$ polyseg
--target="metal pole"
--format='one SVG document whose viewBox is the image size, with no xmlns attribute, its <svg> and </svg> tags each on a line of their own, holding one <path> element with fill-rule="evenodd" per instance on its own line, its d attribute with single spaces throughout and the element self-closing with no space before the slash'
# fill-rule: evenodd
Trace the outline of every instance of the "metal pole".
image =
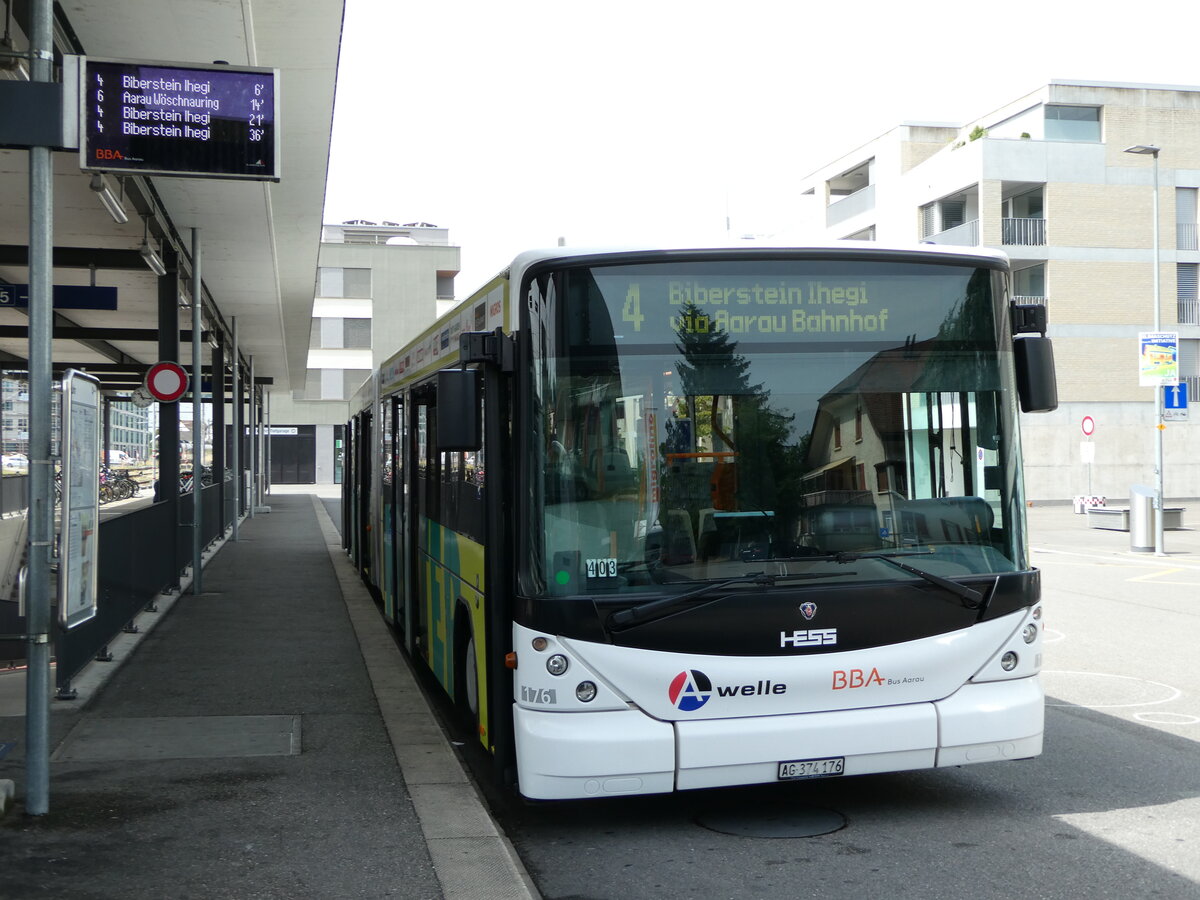
<svg viewBox="0 0 1200 900">
<path fill-rule="evenodd" d="M 52 339 L 53 229 L 53 164 L 50 147 L 29 148 L 29 371 L 30 415 L 27 612 L 26 751 L 26 813 L 39 816 L 49 812 L 49 713 L 51 644 L 50 553 L 54 529 L 51 475 Z M 31 82 L 52 82 L 52 0 L 33 0 L 30 10 Z"/>
<path fill-rule="evenodd" d="M 1163 436 L 1164 425 L 1163 418 L 1164 390 L 1162 386 L 1155 386 L 1155 473 L 1156 477 L 1155 496 L 1155 554 L 1159 556 L 1165 555 L 1163 533 L 1164 529 Z M 1154 332 L 1160 332 L 1161 326 L 1159 204 L 1159 152 L 1157 148 L 1153 153 L 1153 233 L 1154 255 L 1153 286 Z"/>
<path fill-rule="evenodd" d="M 249 454 L 250 476 L 250 493 L 249 516 L 252 520 L 255 516 L 255 508 L 258 503 L 257 432 L 257 398 L 254 375 L 254 357 L 250 354 L 249 359 L 249 427 L 250 441 Z"/>
<path fill-rule="evenodd" d="M 199 228 L 192 228 L 192 271 L 191 290 L 192 312 L 192 369 L 191 378 L 192 400 L 193 477 L 192 482 L 193 510 L 192 553 L 192 594 L 197 597 L 202 591 L 202 479 L 203 461 L 202 364 L 201 295 L 202 287 L 201 264 L 201 240 Z"/>
<path fill-rule="evenodd" d="M 265 425 L 264 430 L 263 468 L 264 478 L 264 498 L 269 497 L 271 485 L 270 475 L 271 471 L 271 446 L 272 436 L 271 432 L 270 393 L 264 391 L 264 401 L 265 405 L 264 418 Z"/>
<path fill-rule="evenodd" d="M 232 385 L 231 396 L 233 401 L 231 430 L 233 437 L 231 444 L 231 461 L 234 474 L 234 509 L 232 538 L 236 543 L 239 539 L 239 524 L 243 491 L 243 485 L 240 455 L 243 424 L 242 402 L 240 376 L 240 359 L 237 320 L 235 315 L 231 318 L 232 334 Z"/>
</svg>

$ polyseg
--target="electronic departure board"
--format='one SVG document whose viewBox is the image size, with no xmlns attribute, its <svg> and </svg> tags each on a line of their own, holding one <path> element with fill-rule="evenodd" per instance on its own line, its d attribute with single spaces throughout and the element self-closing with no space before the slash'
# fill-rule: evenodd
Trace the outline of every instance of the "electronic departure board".
<svg viewBox="0 0 1200 900">
<path fill-rule="evenodd" d="M 81 168 L 93 171 L 275 181 L 280 179 L 278 129 L 278 69 L 223 66 L 205 67 L 158 62 L 86 59 L 83 65 L 81 96 Z"/>
</svg>

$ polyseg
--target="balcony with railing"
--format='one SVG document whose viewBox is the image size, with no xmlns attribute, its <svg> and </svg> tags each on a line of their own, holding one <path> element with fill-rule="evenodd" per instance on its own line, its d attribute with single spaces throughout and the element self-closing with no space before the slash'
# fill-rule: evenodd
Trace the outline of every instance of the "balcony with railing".
<svg viewBox="0 0 1200 900">
<path fill-rule="evenodd" d="M 1002 244 L 1020 246 L 1044 246 L 1046 242 L 1046 220 L 1042 218 L 1002 218 Z"/>
<path fill-rule="evenodd" d="M 1178 324 L 1200 325 L 1200 299 L 1194 298 L 1179 298 L 1177 301 L 1177 320 Z"/>
<path fill-rule="evenodd" d="M 852 193 L 831 200 L 826 210 L 826 225 L 831 227 L 857 215 L 872 210 L 875 205 L 875 185 L 867 185 Z"/>
<path fill-rule="evenodd" d="M 1015 304 L 1026 305 L 1040 305 L 1045 306 L 1047 303 L 1047 297 L 1043 296 L 1023 295 L 1012 295 L 1011 302 Z"/>
<path fill-rule="evenodd" d="M 937 244 L 961 246 L 979 246 L 979 220 L 975 219 L 954 227 L 925 237 L 925 241 Z"/>
<path fill-rule="evenodd" d="M 1190 250 L 1194 251 L 1200 249 L 1200 242 L 1198 242 L 1198 226 L 1194 223 L 1176 223 L 1177 239 L 1176 250 Z"/>
</svg>

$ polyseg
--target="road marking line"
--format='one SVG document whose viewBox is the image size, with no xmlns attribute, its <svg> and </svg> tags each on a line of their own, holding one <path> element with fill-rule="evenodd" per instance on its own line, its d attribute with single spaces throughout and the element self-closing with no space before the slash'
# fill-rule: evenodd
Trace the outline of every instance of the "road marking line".
<svg viewBox="0 0 1200 900">
<path fill-rule="evenodd" d="M 1107 562 L 1113 565 L 1133 565 L 1137 566 L 1160 565 L 1153 560 L 1142 557 L 1133 557 L 1126 559 L 1110 556 L 1104 556 L 1040 547 L 1033 547 L 1030 552 L 1039 553 L 1044 553 L 1061 556 L 1073 556 L 1085 559 L 1093 559 Z M 1200 566 L 1175 563 L 1176 567 L 1181 570 L 1200 571 Z"/>
<path fill-rule="evenodd" d="M 1177 567 L 1175 568 L 1165 569 L 1158 572 L 1153 572 L 1143 575 L 1127 579 L 1126 582 L 1134 582 L 1143 581 L 1178 572 L 1183 571 L 1183 569 Z"/>
</svg>

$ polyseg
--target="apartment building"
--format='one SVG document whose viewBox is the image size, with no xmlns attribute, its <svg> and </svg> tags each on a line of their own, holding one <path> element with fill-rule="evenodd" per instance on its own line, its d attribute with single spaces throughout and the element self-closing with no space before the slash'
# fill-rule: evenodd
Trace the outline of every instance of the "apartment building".
<svg viewBox="0 0 1200 900">
<path fill-rule="evenodd" d="M 1011 257 L 1014 293 L 1022 302 L 1046 304 L 1057 361 L 1060 405 L 1055 413 L 1023 416 L 1027 495 L 1033 500 L 1060 500 L 1095 494 L 1123 503 L 1133 485 L 1155 484 L 1156 388 L 1139 386 L 1139 333 L 1153 331 L 1155 268 L 1159 276 L 1158 308 L 1161 331 L 1178 333 L 1178 369 L 1192 408 L 1187 413 L 1170 412 L 1163 433 L 1163 483 L 1165 500 L 1200 497 L 1200 303 L 1198 296 L 1197 194 L 1200 189 L 1200 87 L 1057 80 L 967 124 L 905 123 L 801 180 L 803 230 L 814 238 L 871 240 L 895 244 L 933 243 L 1000 248 Z M 1095 424 L 1090 438 L 1082 432 L 1085 416 Z M 1157 182 L 1157 243 L 1154 214 Z"/>
<path fill-rule="evenodd" d="M 405 224 L 358 220 L 324 226 L 319 254 L 306 385 L 286 397 L 272 391 L 268 408 L 272 483 L 324 483 L 340 481 L 342 427 L 351 415 L 347 401 L 376 367 L 454 304 L 454 279 L 459 270 L 460 249 L 450 244 L 448 230 L 424 222 Z"/>
</svg>

